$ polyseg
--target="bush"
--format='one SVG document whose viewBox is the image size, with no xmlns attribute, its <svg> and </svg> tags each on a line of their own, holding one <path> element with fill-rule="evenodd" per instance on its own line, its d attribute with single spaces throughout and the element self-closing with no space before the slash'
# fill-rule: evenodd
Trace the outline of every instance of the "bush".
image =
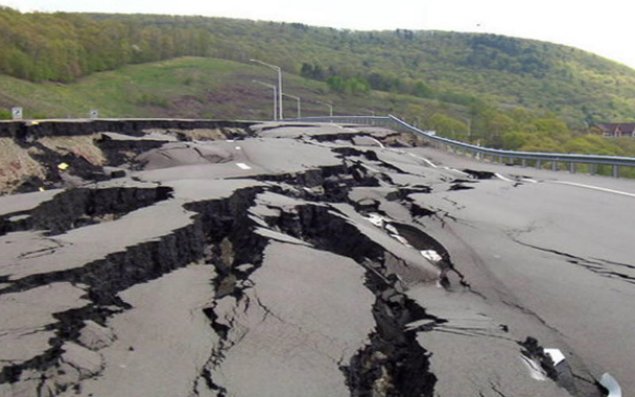
<svg viewBox="0 0 635 397">
<path fill-rule="evenodd" d="M 142 94 L 136 101 L 137 105 L 148 106 L 153 106 L 165 108 L 169 107 L 169 103 L 167 99 L 158 96 L 154 94 Z"/>
</svg>

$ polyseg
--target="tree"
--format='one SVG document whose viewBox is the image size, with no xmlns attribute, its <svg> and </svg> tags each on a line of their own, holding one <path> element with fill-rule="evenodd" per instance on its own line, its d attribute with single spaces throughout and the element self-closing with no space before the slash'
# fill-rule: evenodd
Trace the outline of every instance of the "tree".
<svg viewBox="0 0 635 397">
<path fill-rule="evenodd" d="M 453 139 L 465 139 L 468 130 L 467 124 L 453 118 L 439 113 L 435 113 L 430 119 L 427 124 L 434 130 L 441 135 Z"/>
</svg>

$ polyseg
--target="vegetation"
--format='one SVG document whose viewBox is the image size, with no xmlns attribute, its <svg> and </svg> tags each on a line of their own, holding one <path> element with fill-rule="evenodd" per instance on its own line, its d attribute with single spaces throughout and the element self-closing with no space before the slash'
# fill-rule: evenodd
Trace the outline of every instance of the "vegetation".
<svg viewBox="0 0 635 397">
<path fill-rule="evenodd" d="M 89 108 L 98 108 L 103 116 L 159 116 L 261 118 L 268 116 L 267 92 L 249 82 L 252 78 L 267 79 L 271 72 L 248 62 L 252 57 L 279 65 L 285 70 L 285 89 L 303 97 L 306 115 L 325 112 L 316 100 L 334 102 L 338 113 L 394 113 L 426 129 L 434 129 L 442 135 L 509 149 L 635 155 L 632 144 L 585 134 L 594 122 L 635 120 L 635 70 L 583 51 L 553 44 L 494 35 L 402 30 L 377 32 L 357 32 L 292 24 L 195 17 L 53 13 L 24 14 L 0 7 L 0 108 L 24 105 L 27 117 L 38 115 L 62 117 L 86 113 Z M 3 109 L 0 118 L 10 117 Z"/>
</svg>

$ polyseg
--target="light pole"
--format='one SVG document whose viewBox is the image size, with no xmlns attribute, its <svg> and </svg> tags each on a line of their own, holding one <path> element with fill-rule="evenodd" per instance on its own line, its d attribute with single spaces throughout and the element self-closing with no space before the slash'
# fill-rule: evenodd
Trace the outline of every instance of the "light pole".
<svg viewBox="0 0 635 397">
<path fill-rule="evenodd" d="M 333 117 L 333 106 L 329 103 L 324 102 L 315 100 L 317 103 L 322 104 L 328 107 L 329 109 L 329 116 L 332 117 Z"/>
<path fill-rule="evenodd" d="M 278 111 L 279 109 L 278 118 L 279 120 L 283 120 L 283 115 L 282 92 L 282 76 L 281 67 L 274 65 L 255 59 L 250 59 L 251 62 L 254 62 L 259 64 L 270 68 L 278 72 Z"/>
<path fill-rule="evenodd" d="M 470 142 L 471 138 L 471 124 L 472 120 L 471 118 L 467 118 L 459 116 L 460 117 L 466 122 L 468 129 L 467 142 Z"/>
<path fill-rule="evenodd" d="M 277 90 L 275 85 L 263 82 L 256 80 L 252 80 L 253 83 L 259 84 L 266 87 L 274 89 L 273 90 L 273 119 L 275 122 L 278 118 L 277 117 Z"/>
<path fill-rule="evenodd" d="M 282 95 L 296 100 L 297 102 L 297 118 L 300 119 L 301 117 L 301 98 L 299 97 L 284 93 Z"/>
</svg>

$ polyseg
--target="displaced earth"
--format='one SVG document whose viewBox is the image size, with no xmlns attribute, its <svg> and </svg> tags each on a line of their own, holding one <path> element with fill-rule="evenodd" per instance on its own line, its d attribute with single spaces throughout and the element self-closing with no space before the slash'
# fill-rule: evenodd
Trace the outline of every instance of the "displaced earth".
<svg viewBox="0 0 635 397">
<path fill-rule="evenodd" d="M 597 178 L 475 163 L 426 148 L 416 138 L 382 128 L 326 124 L 264 123 L 229 128 L 188 130 L 162 129 L 93 133 L 89 135 L 0 138 L 0 149 L 13 163 L 0 179 L 5 194 L 0 200 L 0 396 L 554 396 L 608 396 L 606 372 L 626 390 L 635 390 L 635 343 L 635 268 L 630 226 L 635 222 L 633 182 L 621 182 L 620 191 L 592 189 L 588 183 L 605 183 Z"/>
</svg>

